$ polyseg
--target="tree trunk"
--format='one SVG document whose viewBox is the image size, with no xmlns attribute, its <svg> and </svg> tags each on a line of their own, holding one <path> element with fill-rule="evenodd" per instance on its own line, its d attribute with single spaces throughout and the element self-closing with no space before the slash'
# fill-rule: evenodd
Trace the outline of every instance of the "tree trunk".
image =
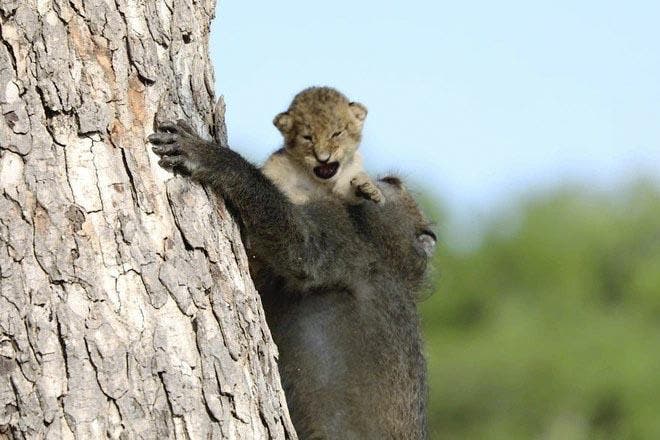
<svg viewBox="0 0 660 440">
<path fill-rule="evenodd" d="M 238 229 L 220 201 L 211 200 L 203 189 L 161 171 L 143 139 L 153 130 L 154 119 L 183 117 L 203 132 L 225 144 L 223 101 L 214 106 L 212 72 L 208 56 L 208 34 L 215 0 L 0 0 L 0 407 L 0 438 L 250 439 L 265 438 L 295 438 L 276 367 L 276 350 L 265 322 L 261 304 L 252 283 Z"/>
</svg>

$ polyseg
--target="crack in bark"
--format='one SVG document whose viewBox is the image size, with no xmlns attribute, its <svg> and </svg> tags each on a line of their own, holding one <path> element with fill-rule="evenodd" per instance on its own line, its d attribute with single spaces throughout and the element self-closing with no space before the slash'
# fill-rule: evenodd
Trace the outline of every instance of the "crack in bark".
<svg viewBox="0 0 660 440">
<path fill-rule="evenodd" d="M 165 372 L 163 371 L 158 371 L 157 374 L 160 380 L 164 394 L 165 395 L 168 406 L 170 413 L 169 415 L 173 422 L 174 417 L 180 417 L 180 415 L 177 415 L 174 410 L 173 405 L 170 399 L 170 393 L 168 392 L 164 376 Z"/>
<path fill-rule="evenodd" d="M 14 53 L 13 48 L 10 43 L 6 40 L 1 37 L 3 37 L 2 32 L 2 27 L 0 27 L 0 43 L 2 43 L 6 48 L 8 53 L 11 58 L 12 66 L 15 72 L 17 67 L 16 62 L 17 62 L 16 57 Z"/>
<path fill-rule="evenodd" d="M 64 334 L 60 318 L 59 313 L 55 313 L 55 317 L 57 330 L 55 333 L 59 342 L 63 358 L 63 362 L 66 375 L 66 384 L 70 380 L 69 361 L 68 357 L 68 353 L 66 349 L 66 342 L 64 338 Z"/>
<path fill-rule="evenodd" d="M 69 188 L 70 192 L 71 195 L 75 202 L 75 197 L 74 195 L 75 193 L 71 184 L 70 177 L 69 161 L 68 158 L 67 150 L 66 146 L 62 146 L 63 155 L 64 159 L 65 175 L 65 179 Z M 53 137 L 53 142 L 57 143 L 56 142 L 55 139 Z"/>
<path fill-rule="evenodd" d="M 131 171 L 126 157 L 126 153 L 123 147 L 119 147 L 120 149 L 122 159 L 127 175 L 130 184 L 132 197 L 133 199 L 133 203 L 139 206 L 143 209 L 145 208 L 140 205 L 137 189 L 136 188 L 133 175 Z"/>
</svg>

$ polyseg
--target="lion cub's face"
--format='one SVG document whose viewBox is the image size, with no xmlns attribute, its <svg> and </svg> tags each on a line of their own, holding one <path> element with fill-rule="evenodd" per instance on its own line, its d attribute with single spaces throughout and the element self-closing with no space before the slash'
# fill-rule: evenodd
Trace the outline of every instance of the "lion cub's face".
<svg viewBox="0 0 660 440">
<path fill-rule="evenodd" d="M 304 90 L 295 97 L 287 111 L 279 114 L 274 118 L 274 123 L 284 137 L 286 150 L 289 155 L 306 169 L 318 180 L 328 182 L 336 180 L 342 169 L 352 160 L 360 142 L 363 124 L 368 111 L 362 104 L 350 101 L 343 95 L 334 89 L 326 87 L 313 87 Z"/>
</svg>

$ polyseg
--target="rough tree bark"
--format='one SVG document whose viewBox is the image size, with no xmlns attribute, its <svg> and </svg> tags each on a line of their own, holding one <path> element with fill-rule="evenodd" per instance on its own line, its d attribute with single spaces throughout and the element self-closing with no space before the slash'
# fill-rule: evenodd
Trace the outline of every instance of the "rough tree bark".
<svg viewBox="0 0 660 440">
<path fill-rule="evenodd" d="M 184 117 L 202 131 L 224 143 L 223 102 L 214 105 L 212 72 L 208 57 L 208 34 L 216 0 L 0 0 L 0 438 L 159 438 L 223 439 L 294 438 L 275 362 L 276 351 L 250 277 L 238 230 L 222 203 L 211 200 L 201 188 L 162 172 L 144 141 L 157 117 Z"/>
</svg>

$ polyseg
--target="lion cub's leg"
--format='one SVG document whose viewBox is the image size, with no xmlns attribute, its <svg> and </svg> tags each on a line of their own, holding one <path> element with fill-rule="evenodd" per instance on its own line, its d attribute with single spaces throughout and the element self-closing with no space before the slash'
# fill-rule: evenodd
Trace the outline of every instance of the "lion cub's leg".
<svg viewBox="0 0 660 440">
<path fill-rule="evenodd" d="M 377 186 L 365 172 L 360 172 L 352 178 L 350 182 L 356 196 L 378 203 L 382 203 L 384 200 L 383 194 Z"/>
</svg>

